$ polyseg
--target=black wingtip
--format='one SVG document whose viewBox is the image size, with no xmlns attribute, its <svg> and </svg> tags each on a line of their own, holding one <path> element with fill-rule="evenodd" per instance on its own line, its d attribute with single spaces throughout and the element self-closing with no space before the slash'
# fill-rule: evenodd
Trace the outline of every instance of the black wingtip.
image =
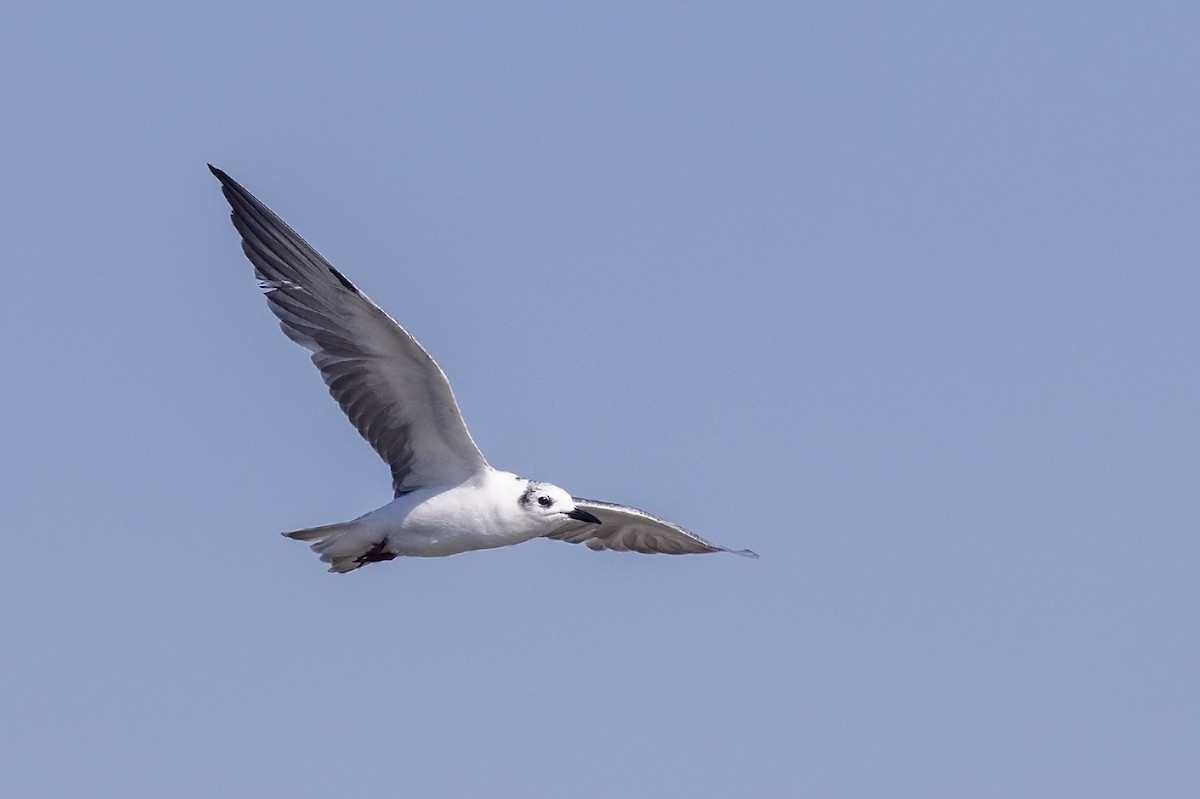
<svg viewBox="0 0 1200 799">
<path fill-rule="evenodd" d="M 361 292 L 338 270 L 329 263 L 328 269 L 347 291 L 357 294 Z"/>
<path fill-rule="evenodd" d="M 361 295 L 360 290 L 338 270 L 326 261 L 297 234 L 265 205 L 222 170 L 208 163 L 208 168 L 221 183 L 223 193 L 231 206 L 231 215 L 234 219 L 235 226 L 239 224 L 237 220 L 247 215 L 261 217 L 268 224 L 276 227 L 286 236 L 294 237 L 295 242 L 312 252 L 310 260 L 324 266 L 346 291 Z"/>
</svg>

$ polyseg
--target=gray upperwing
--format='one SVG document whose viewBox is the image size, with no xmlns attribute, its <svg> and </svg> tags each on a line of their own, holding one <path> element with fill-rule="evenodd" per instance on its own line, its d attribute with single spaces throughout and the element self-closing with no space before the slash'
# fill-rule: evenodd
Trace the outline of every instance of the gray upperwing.
<svg viewBox="0 0 1200 799">
<path fill-rule="evenodd" d="M 716 552 L 728 552 L 747 557 L 758 558 L 757 554 L 749 550 L 733 550 L 711 542 L 678 525 L 633 507 L 582 498 L 574 498 L 577 507 L 591 513 L 601 520 L 599 525 L 583 522 L 571 522 L 558 531 L 545 537 L 576 544 L 582 543 L 594 550 L 632 551 L 649 554 L 696 554 Z"/>
<path fill-rule="evenodd" d="M 222 171 L 210 165 L 211 172 L 220 180 L 246 254 L 285 335 L 309 350 L 330 392 L 358 431 L 391 468 L 396 496 L 426 485 L 452 485 L 489 466 L 467 430 L 445 374 L 417 341 L 269 209 Z"/>
</svg>

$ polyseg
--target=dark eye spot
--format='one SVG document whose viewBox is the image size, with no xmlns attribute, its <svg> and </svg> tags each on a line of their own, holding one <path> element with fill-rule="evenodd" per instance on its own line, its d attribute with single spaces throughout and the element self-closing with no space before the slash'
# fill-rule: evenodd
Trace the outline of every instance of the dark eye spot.
<svg viewBox="0 0 1200 799">
<path fill-rule="evenodd" d="M 540 496 L 537 501 L 540 506 L 544 508 L 548 508 L 553 504 L 553 500 L 547 496 Z"/>
</svg>

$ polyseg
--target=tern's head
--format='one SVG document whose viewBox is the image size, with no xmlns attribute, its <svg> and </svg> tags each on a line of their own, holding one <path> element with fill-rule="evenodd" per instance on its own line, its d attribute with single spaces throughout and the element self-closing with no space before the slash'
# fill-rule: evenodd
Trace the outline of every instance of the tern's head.
<svg viewBox="0 0 1200 799">
<path fill-rule="evenodd" d="M 526 516 L 536 520 L 539 526 L 559 526 L 571 520 L 596 524 L 600 524 L 600 520 L 592 514 L 576 507 L 576 503 L 569 493 L 555 485 L 540 481 L 518 478 L 519 495 L 517 501 L 520 511 Z"/>
</svg>

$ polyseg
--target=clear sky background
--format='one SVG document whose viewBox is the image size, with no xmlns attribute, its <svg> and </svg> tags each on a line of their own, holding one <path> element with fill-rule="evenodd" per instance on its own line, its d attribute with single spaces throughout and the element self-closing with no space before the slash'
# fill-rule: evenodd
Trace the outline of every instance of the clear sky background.
<svg viewBox="0 0 1200 799">
<path fill-rule="evenodd" d="M 0 469 L 5 569 L 0 584 L 0 794 L 13 797 L 416 796 L 1194 797 L 1200 788 L 1200 316 L 1200 7 L 1193 3 L 481 4 L 10 3 L 0 6 L 0 225 L 3 247 L 0 329 L 6 353 Z M 474 437 L 493 464 L 587 495 L 641 506 L 762 559 L 601 554 L 548 540 L 438 560 L 397 560 L 338 577 L 278 531 L 351 518 L 390 500 L 389 473 L 343 418 L 301 350 L 282 337 L 258 292 L 207 160 L 247 185 L 416 335 L 449 374 Z"/>
</svg>

